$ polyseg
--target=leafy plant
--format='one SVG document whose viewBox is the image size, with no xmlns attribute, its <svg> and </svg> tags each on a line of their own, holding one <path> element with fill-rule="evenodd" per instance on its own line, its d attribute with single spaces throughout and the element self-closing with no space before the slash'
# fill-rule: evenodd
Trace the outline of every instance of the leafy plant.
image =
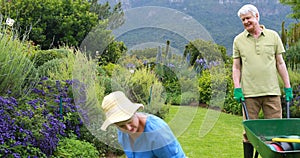
<svg viewBox="0 0 300 158">
<path fill-rule="evenodd" d="M 37 68 L 37 71 L 40 77 L 49 77 L 50 79 L 50 73 L 51 75 L 51 79 L 53 76 L 53 79 L 58 78 L 59 78 L 60 72 L 62 72 L 61 69 L 61 65 L 66 62 L 65 61 L 64 59 L 53 59 L 45 63 Z M 66 72 L 65 70 L 64 72 Z"/>
<path fill-rule="evenodd" d="M 300 103 L 300 92 L 299 88 L 300 78 L 300 74 L 298 70 L 294 70 L 288 69 L 289 78 L 290 80 L 291 86 L 293 89 L 293 99 L 290 103 L 290 117 L 298 117 L 300 114 L 299 107 L 297 106 L 300 106 L 299 101 Z M 284 86 L 283 81 L 280 79 L 279 81 L 281 89 L 281 102 L 283 110 L 283 117 L 286 117 L 286 110 L 287 104 L 285 98 L 285 94 L 283 90 Z"/>
<path fill-rule="evenodd" d="M 145 112 L 151 113 L 156 115 L 164 119 L 164 115 L 167 113 L 168 109 L 167 105 L 165 105 L 166 98 L 164 89 L 161 83 L 159 82 L 154 73 L 145 68 L 141 68 L 143 69 L 136 70 L 129 80 L 129 92 L 131 100 L 142 103 L 145 105 Z"/>
<path fill-rule="evenodd" d="M 211 95 L 212 91 L 211 86 L 211 79 L 210 75 L 211 77 L 209 70 L 205 70 L 204 72 L 203 70 L 201 77 L 200 76 L 198 80 L 199 88 L 199 102 L 202 103 L 208 104 L 210 99 L 211 99 Z"/>
<path fill-rule="evenodd" d="M 72 51 L 67 48 L 63 48 L 61 49 L 57 49 L 47 52 L 49 53 L 54 51 L 58 53 L 54 53 L 56 54 L 61 54 L 58 56 L 53 56 L 50 58 L 54 57 L 52 58 L 54 59 L 50 59 L 38 67 L 37 70 L 40 77 L 48 77 L 53 80 L 61 80 L 61 81 L 70 79 L 71 77 L 72 79 L 72 73 L 75 60 L 75 56 Z M 43 52 L 42 54 L 39 55 L 37 55 L 42 57 Z M 78 53 L 80 52 L 75 52 Z"/>
<path fill-rule="evenodd" d="M 1 54 L 0 59 L 0 68 L 1 66 L 0 72 L 1 76 L 0 77 L 0 95 L 4 96 L 9 93 L 14 96 L 23 96 L 29 93 L 30 90 L 39 79 L 37 75 L 36 70 L 33 64 L 34 63 L 29 60 L 28 55 L 32 50 L 29 44 L 27 48 L 27 43 L 18 39 L 18 34 L 11 28 L 1 27 L 2 25 L 0 24 L 0 50 Z M 0 22 L 2 22 L 1 18 Z"/>
<path fill-rule="evenodd" d="M 37 67 L 41 66 L 45 63 L 54 59 L 59 59 L 63 58 L 67 56 L 67 54 L 64 54 L 55 50 L 56 49 L 51 49 L 47 50 L 41 50 L 37 51 L 34 55 L 31 56 L 31 60 L 35 61 L 34 62 L 36 68 Z"/>
<path fill-rule="evenodd" d="M 154 71 L 158 79 L 162 84 L 165 89 L 166 93 L 166 101 L 168 104 L 169 102 L 174 99 L 171 97 L 176 97 L 176 95 L 180 95 L 181 93 L 181 85 L 177 76 L 176 71 L 173 70 L 171 65 L 165 65 L 158 63 L 156 63 L 153 67 L 153 71 Z"/>
<path fill-rule="evenodd" d="M 294 12 L 289 15 L 289 16 L 295 19 L 299 19 L 300 16 L 299 11 L 300 9 L 299 8 L 300 6 L 298 2 L 297 4 L 297 1 L 282 0 L 280 0 L 280 3 L 291 6 L 291 7 L 293 11 Z"/>
<path fill-rule="evenodd" d="M 291 69 L 291 70 L 295 70 L 295 71 L 299 70 L 300 54 L 299 56 L 300 46 L 300 41 L 297 41 L 299 42 L 294 43 L 294 45 L 289 48 L 284 55 L 287 67 Z"/>
<path fill-rule="evenodd" d="M 182 93 L 182 98 L 181 105 L 190 105 L 192 103 L 197 103 L 197 106 L 199 102 L 198 97 L 200 96 L 197 96 L 197 93 L 187 91 L 187 92 Z"/>
<path fill-rule="evenodd" d="M 65 137 L 62 139 L 61 139 L 56 150 L 53 155 L 53 157 L 61 158 L 70 157 L 78 157 L 93 158 L 98 157 L 99 154 L 96 148 L 91 143 L 84 141 L 79 140 L 74 137 L 69 138 Z"/>
<path fill-rule="evenodd" d="M 230 65 L 229 65 L 226 70 L 227 78 L 226 76 L 227 84 L 226 95 L 224 105 L 223 111 L 226 113 L 236 115 L 242 115 L 242 108 L 241 104 L 234 99 L 234 95 L 233 92 L 234 88 L 233 81 L 231 75 L 232 77 L 232 71 Z"/>
</svg>

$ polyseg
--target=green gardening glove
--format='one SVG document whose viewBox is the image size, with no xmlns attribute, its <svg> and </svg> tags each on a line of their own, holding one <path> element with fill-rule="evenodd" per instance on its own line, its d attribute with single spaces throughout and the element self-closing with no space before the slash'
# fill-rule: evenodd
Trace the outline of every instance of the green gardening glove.
<svg viewBox="0 0 300 158">
<path fill-rule="evenodd" d="M 241 88 L 234 88 L 234 99 L 238 101 L 239 102 L 246 100 L 244 98 L 244 96 Z"/>
<path fill-rule="evenodd" d="M 293 97 L 293 92 L 292 88 L 284 88 L 285 96 L 287 102 L 288 102 L 292 101 Z"/>
</svg>

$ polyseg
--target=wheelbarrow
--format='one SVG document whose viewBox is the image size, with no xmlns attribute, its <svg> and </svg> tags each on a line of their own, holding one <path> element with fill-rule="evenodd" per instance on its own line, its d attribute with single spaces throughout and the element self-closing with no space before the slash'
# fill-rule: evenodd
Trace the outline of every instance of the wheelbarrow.
<svg viewBox="0 0 300 158">
<path fill-rule="evenodd" d="M 242 102 L 244 109 L 244 111 L 247 119 L 243 121 L 243 123 L 246 133 L 248 139 L 255 149 L 258 154 L 254 154 L 257 156 L 259 154 L 263 158 L 300 158 L 300 139 L 287 139 L 291 136 L 295 137 L 300 136 L 300 119 L 296 118 L 289 118 L 289 112 L 288 112 L 287 118 L 277 119 L 263 119 L 249 120 L 247 109 L 244 102 Z M 280 150 L 271 146 L 272 143 L 276 143 L 276 139 L 278 143 L 283 142 L 291 142 L 292 146 L 289 148 L 296 148 L 292 150 Z M 286 105 L 289 106 L 289 103 Z"/>
</svg>

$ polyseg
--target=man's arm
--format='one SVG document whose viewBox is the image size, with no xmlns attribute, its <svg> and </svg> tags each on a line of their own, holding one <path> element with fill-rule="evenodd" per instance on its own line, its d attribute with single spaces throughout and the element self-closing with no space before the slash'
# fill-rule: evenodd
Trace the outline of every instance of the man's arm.
<svg viewBox="0 0 300 158">
<path fill-rule="evenodd" d="M 234 88 L 241 88 L 240 82 L 241 76 L 241 62 L 240 58 L 234 58 L 233 60 L 232 75 L 234 86 Z"/>
<path fill-rule="evenodd" d="M 277 70 L 279 74 L 283 81 L 284 85 L 285 88 L 289 88 L 291 87 L 288 73 L 286 66 L 286 65 L 282 56 L 282 54 L 277 54 L 276 57 L 276 62 Z"/>
</svg>

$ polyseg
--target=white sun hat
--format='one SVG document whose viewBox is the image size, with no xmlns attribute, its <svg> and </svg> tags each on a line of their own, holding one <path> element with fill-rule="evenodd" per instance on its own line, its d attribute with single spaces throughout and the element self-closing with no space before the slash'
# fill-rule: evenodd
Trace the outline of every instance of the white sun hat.
<svg viewBox="0 0 300 158">
<path fill-rule="evenodd" d="M 143 104 L 139 104 L 133 103 L 127 98 L 123 92 L 119 91 L 115 91 L 104 97 L 102 104 L 102 108 L 106 116 L 106 120 L 104 122 L 101 127 L 101 130 L 105 131 L 108 126 L 115 123 L 125 121 L 130 119 L 138 109 L 143 108 Z"/>
</svg>

